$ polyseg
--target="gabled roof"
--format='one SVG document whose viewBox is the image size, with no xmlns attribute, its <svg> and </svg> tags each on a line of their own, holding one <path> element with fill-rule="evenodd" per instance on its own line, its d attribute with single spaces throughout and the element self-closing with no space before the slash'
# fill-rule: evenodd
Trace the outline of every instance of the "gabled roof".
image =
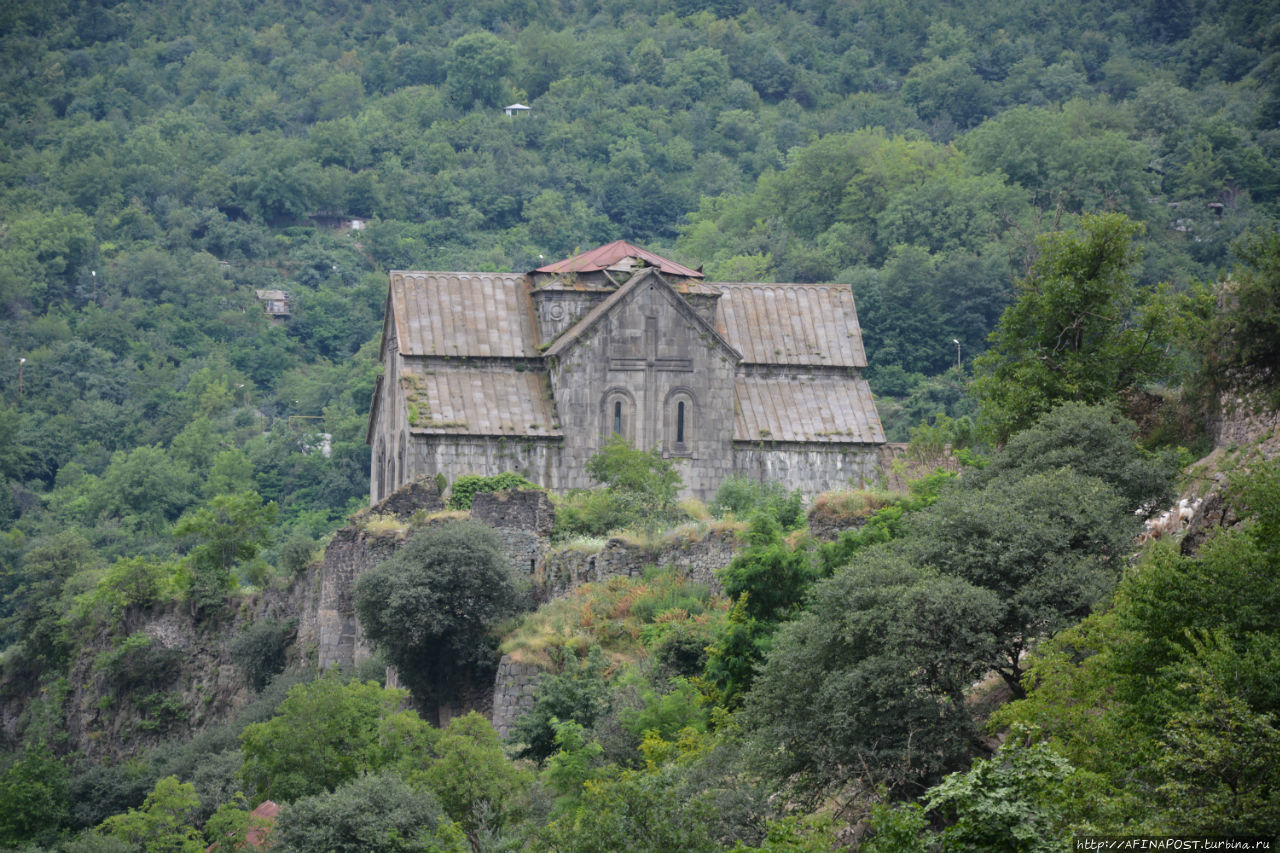
<svg viewBox="0 0 1280 853">
<path fill-rule="evenodd" d="M 656 269 L 648 268 L 635 275 L 593 308 L 576 323 L 562 333 L 544 353 L 546 357 L 557 357 L 561 355 L 631 293 L 646 281 L 656 281 L 673 294 L 673 302 L 692 322 L 701 327 L 737 361 L 741 356 L 721 333 L 700 316 Z"/>
<path fill-rule="evenodd" d="M 400 351 L 403 355 L 420 356 L 536 358 L 539 354 L 536 325 L 526 277 L 519 274 L 393 271 L 390 277 L 389 306 L 394 316 Z"/>
<path fill-rule="evenodd" d="M 520 437 L 561 436 L 562 432 L 556 418 L 545 371 L 497 367 L 426 366 L 412 362 L 403 364 L 400 382 L 410 414 L 409 432 L 425 434 L 488 435 Z"/>
<path fill-rule="evenodd" d="M 884 443 L 885 437 L 866 379 L 826 374 L 803 376 L 784 373 L 778 375 L 756 374 L 739 375 L 735 381 L 735 419 L 734 440 L 739 441 L 765 441 L 874 444 Z"/>
<path fill-rule="evenodd" d="M 639 258 L 662 272 L 681 277 L 702 278 L 703 274 L 628 242 L 620 240 L 596 248 L 567 259 L 538 268 L 534 272 L 547 273 L 592 272 L 613 268 L 627 258 Z"/>
<path fill-rule="evenodd" d="M 805 284 L 715 283 L 721 294 L 717 304 L 716 326 L 727 341 L 741 352 L 744 364 L 818 365 L 862 368 L 867 364 L 851 288 L 847 285 Z"/>
</svg>

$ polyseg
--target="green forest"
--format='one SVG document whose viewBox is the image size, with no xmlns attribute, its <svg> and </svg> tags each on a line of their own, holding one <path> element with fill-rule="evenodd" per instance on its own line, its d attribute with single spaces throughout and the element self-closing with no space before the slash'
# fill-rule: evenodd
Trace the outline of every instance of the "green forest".
<svg viewBox="0 0 1280 853">
<path fill-rule="evenodd" d="M 280 803 L 272 850 L 809 851 L 1064 850 L 1074 833 L 1280 835 L 1280 464 L 1274 461 L 1280 349 L 1280 18 L 1268 0 L 958 0 L 711 0 L 403 2 L 3 0 L 0 4 L 0 767 L 0 848 L 30 851 L 185 851 L 244 842 L 259 802 Z M 922 474 L 909 488 L 824 495 L 810 506 L 770 485 L 729 480 L 710 507 L 677 502 L 678 478 L 653 455 L 618 446 L 594 461 L 600 489 L 558 500 L 558 539 L 569 549 L 615 533 L 653 542 L 680 525 L 735 530 L 744 547 L 719 574 L 724 596 L 661 571 L 589 586 L 533 612 L 481 528 L 462 522 L 368 575 L 360 600 L 380 657 L 361 672 L 315 673 L 287 615 L 250 621 L 253 603 L 300 588 L 329 538 L 369 501 L 367 422 L 390 269 L 523 271 L 618 238 L 632 241 L 723 281 L 841 282 L 854 292 L 886 435 L 925 460 L 951 449 L 960 469 Z M 509 744 L 477 713 L 437 726 L 434 712 L 503 651 L 544 662 L 550 672 Z M 194 706 L 178 687 L 188 662 L 138 629 L 161 614 L 228 641 L 248 703 L 211 695 Z M 1219 498 L 1218 534 L 1136 545 L 1144 518 L 1211 484 Z M 419 631 L 395 605 L 425 572 L 478 616 Z M 106 685 L 95 711 L 130 727 L 91 731 L 69 697 L 88 683 Z M 1273 430 L 1214 446 L 1214 427 L 1253 407 Z M 848 521 L 834 541 L 817 541 L 808 528 L 822 511 Z M 273 323 L 256 292 L 287 291 L 289 318 Z M 475 568 L 490 596 L 477 600 L 453 558 Z M 403 687 L 385 687 L 385 662 L 397 663 Z"/>
</svg>

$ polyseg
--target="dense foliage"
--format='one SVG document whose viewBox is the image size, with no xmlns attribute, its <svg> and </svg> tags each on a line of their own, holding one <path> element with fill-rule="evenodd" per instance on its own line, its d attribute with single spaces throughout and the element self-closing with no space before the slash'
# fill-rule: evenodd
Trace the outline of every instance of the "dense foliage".
<svg viewBox="0 0 1280 853">
<path fill-rule="evenodd" d="M 999 825 L 1016 847 L 1065 828 L 1238 832 L 1274 831 L 1273 475 L 1241 478 L 1238 504 L 1253 519 L 1198 555 L 1161 550 L 1124 573 L 1134 510 L 1165 499 L 1171 460 L 1136 450 L 1120 407 L 1195 373 L 1196 407 L 1212 412 L 1221 391 L 1276 390 L 1280 31 L 1264 1 L 321 3 L 14 0 L 0 25 L 0 844 L 103 851 L 200 848 L 247 827 L 247 801 L 236 790 L 286 792 L 281 849 L 337 848 L 384 838 L 390 848 L 829 850 L 837 842 L 831 814 L 781 814 L 802 792 L 834 792 L 852 822 L 873 798 L 908 796 L 943 778 L 913 809 L 879 802 L 867 849 L 982 848 Z M 853 287 L 886 433 L 921 447 L 973 445 L 977 421 L 1007 442 L 986 466 L 882 500 L 864 524 L 819 547 L 795 532 L 804 526 L 795 497 L 764 484 L 726 483 L 715 510 L 760 519 L 722 580 L 733 602 L 657 575 L 584 592 L 521 628 L 534 633 L 523 650 L 564 648 L 522 731 L 542 766 L 514 765 L 473 717 L 441 733 L 401 707 L 404 695 L 335 678 L 293 695 L 273 717 L 306 654 L 286 620 L 248 618 L 259 590 L 283 591 L 369 490 L 363 441 L 388 271 L 395 268 L 523 270 L 618 237 L 642 243 L 706 271 L 713 280 L 834 280 Z M 509 582 L 474 535 L 368 587 L 362 622 L 427 707 L 494 662 L 491 628 L 516 608 Z M 639 530 L 649 543 L 682 515 L 676 480 L 660 455 L 613 446 L 593 468 L 602 487 L 561 502 L 561 535 Z M 217 701 L 193 694 L 174 648 L 138 627 L 183 618 L 232 653 L 224 678 L 262 691 L 226 724 L 221 691 Z M 992 666 L 1028 698 L 1002 713 L 1040 726 L 980 763 L 976 713 L 955 688 Z M 286 290 L 289 314 L 273 320 L 254 291 Z M 346 760 L 316 760 L 297 730 Z M 533 109 L 510 118 L 500 109 L 517 100 Z M 1030 676 L 1019 653 L 1040 643 Z M 120 762 L 76 753 L 93 743 Z"/>
</svg>

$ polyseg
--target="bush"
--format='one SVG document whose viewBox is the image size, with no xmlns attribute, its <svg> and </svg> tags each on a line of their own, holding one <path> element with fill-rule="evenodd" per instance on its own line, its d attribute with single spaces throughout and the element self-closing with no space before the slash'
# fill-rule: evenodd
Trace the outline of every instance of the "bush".
<svg viewBox="0 0 1280 853">
<path fill-rule="evenodd" d="M 233 639 L 230 645 L 231 655 L 254 692 L 262 690 L 272 677 L 282 671 L 286 664 L 288 647 L 296 633 L 297 619 L 291 619 L 283 621 L 263 619 L 254 623 Z"/>
<path fill-rule="evenodd" d="M 272 836 L 272 850 L 282 853 L 407 853 L 464 849 L 453 844 L 439 845 L 434 838 L 441 822 L 441 809 L 435 797 L 428 792 L 411 789 L 397 774 L 385 773 L 357 778 L 333 792 L 306 797 L 282 809 Z"/>
<path fill-rule="evenodd" d="M 467 475 L 460 477 L 454 482 L 448 502 L 448 508 L 456 510 L 470 510 L 475 494 L 514 489 L 539 489 L 540 487 L 523 477 L 512 472 L 505 472 L 500 474 L 489 476 Z"/>
<path fill-rule="evenodd" d="M 150 636 L 143 633 L 134 633 L 117 646 L 98 655 L 94 667 L 105 675 L 116 693 L 126 693 L 148 689 L 155 690 L 167 686 L 178 674 L 182 652 L 155 644 Z"/>
<path fill-rule="evenodd" d="M 305 533 L 299 532 L 292 535 L 284 544 L 280 552 L 279 563 L 280 567 L 290 575 L 299 575 L 310 565 L 317 543 Z"/>
<path fill-rule="evenodd" d="M 518 755 L 542 762 L 556 751 L 555 721 L 566 722 L 572 720 L 587 728 L 606 712 L 611 688 L 605 678 L 606 660 L 600 646 L 593 646 L 583 662 L 570 651 L 561 651 L 562 668 L 560 673 L 543 675 L 536 690 L 533 707 L 518 719 L 510 737 L 511 741 L 523 745 Z"/>
<path fill-rule="evenodd" d="M 804 523 L 803 497 L 798 489 L 788 492 L 780 482 L 763 482 L 742 477 L 731 477 L 720 484 L 711 506 L 712 513 L 719 518 L 731 513 L 737 519 L 748 519 L 757 512 L 763 511 L 772 516 L 784 531 L 799 529 Z"/>
</svg>

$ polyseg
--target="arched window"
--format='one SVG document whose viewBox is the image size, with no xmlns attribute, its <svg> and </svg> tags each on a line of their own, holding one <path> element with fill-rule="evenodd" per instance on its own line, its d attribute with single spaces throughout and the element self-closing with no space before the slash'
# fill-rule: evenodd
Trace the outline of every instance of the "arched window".
<svg viewBox="0 0 1280 853">
<path fill-rule="evenodd" d="M 372 473 L 373 483 L 372 493 L 374 504 L 382 500 L 386 495 L 385 486 L 386 454 L 384 440 L 379 436 L 373 459 Z"/>
<path fill-rule="evenodd" d="M 623 388 L 615 387 L 605 392 L 601 402 L 601 437 L 606 440 L 613 435 L 620 435 L 634 444 L 635 426 L 635 407 L 634 400 L 630 392 Z"/>
<path fill-rule="evenodd" d="M 692 390 L 680 386 L 668 393 L 664 408 L 664 447 L 667 452 L 674 455 L 691 455 L 693 450 L 693 442 L 696 435 L 696 407 Z"/>
</svg>

